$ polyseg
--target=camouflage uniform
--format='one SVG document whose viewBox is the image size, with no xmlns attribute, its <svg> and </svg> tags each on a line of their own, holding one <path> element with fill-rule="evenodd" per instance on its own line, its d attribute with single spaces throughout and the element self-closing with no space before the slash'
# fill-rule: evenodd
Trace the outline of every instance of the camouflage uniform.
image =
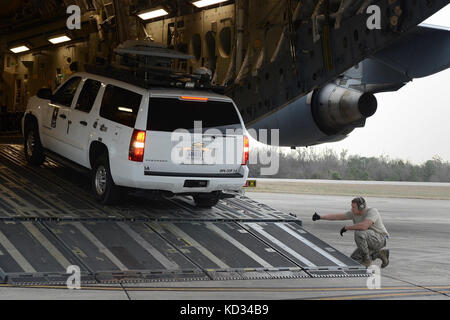
<svg viewBox="0 0 450 320">
<path fill-rule="evenodd" d="M 360 263 L 367 259 L 374 260 L 379 251 L 386 246 L 386 235 L 376 232 L 370 229 L 363 231 L 355 231 L 354 235 L 357 248 L 350 257 Z"/>
<path fill-rule="evenodd" d="M 350 257 L 360 263 L 374 260 L 378 257 L 380 250 L 386 246 L 386 239 L 390 237 L 384 225 L 381 216 L 376 208 L 367 208 L 363 215 L 354 215 L 350 210 L 346 214 L 346 218 L 353 221 L 356 224 L 360 223 L 368 219 L 374 222 L 369 228 L 368 230 L 362 231 L 355 231 L 355 241 L 357 248 Z"/>
</svg>

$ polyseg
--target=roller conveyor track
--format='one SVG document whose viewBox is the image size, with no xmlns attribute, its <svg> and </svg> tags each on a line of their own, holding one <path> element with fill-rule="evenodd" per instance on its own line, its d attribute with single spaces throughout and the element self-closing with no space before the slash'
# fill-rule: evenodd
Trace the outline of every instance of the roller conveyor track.
<svg viewBox="0 0 450 320">
<path fill-rule="evenodd" d="M 21 145 L 2 145 L 0 149 L 0 282 L 18 285 L 47 284 L 65 284 L 68 277 L 67 266 L 78 265 L 82 273 L 82 283 L 131 283 L 165 281 L 273 279 L 332 277 L 367 277 L 365 268 L 303 229 L 299 219 L 242 196 L 222 201 L 213 209 L 197 209 L 190 197 L 179 197 L 155 201 L 149 200 L 141 194 L 132 194 L 119 206 L 105 207 L 98 204 L 90 194 L 88 176 L 64 167 L 49 159 L 39 168 L 31 167 L 26 164 Z"/>
</svg>

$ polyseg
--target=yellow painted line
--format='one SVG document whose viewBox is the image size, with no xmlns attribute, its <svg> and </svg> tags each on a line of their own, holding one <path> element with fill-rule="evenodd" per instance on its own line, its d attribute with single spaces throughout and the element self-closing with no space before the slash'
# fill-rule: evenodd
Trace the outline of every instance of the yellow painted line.
<svg viewBox="0 0 450 320">
<path fill-rule="evenodd" d="M 416 296 L 429 295 L 438 295 L 443 294 L 450 293 L 450 291 L 441 291 L 437 292 L 423 291 L 424 292 L 402 293 L 383 294 L 363 295 L 347 296 L 339 297 L 327 298 L 313 299 L 316 300 L 346 300 L 365 299 L 379 298 L 398 297 Z"/>
<path fill-rule="evenodd" d="M 46 286 L 42 285 L 42 286 L 37 285 L 33 286 L 20 286 L 8 285 L 2 284 L 0 287 L 5 288 L 29 289 L 53 289 L 64 290 L 68 290 L 69 289 L 65 286 Z M 82 287 L 81 290 L 90 290 L 101 291 L 105 290 L 114 291 L 120 291 L 124 290 L 122 288 L 114 287 Z"/>
<path fill-rule="evenodd" d="M 126 288 L 127 290 L 140 291 L 187 291 L 210 292 L 219 291 L 244 292 L 322 292 L 345 291 L 369 291 L 368 288 L 318 288 L 301 289 L 297 288 L 160 288 L 154 287 L 156 288 Z M 386 288 L 380 290 L 388 290 L 392 291 L 397 290 L 413 290 L 417 288 L 413 287 L 405 287 L 403 288 Z M 445 287 L 445 289 L 450 289 L 450 287 Z"/>
<path fill-rule="evenodd" d="M 128 291 L 164 291 L 199 292 L 217 292 L 215 291 L 224 292 L 325 292 L 348 291 L 370 291 L 366 288 L 180 288 L 160 287 L 142 288 L 124 287 Z M 391 294 L 387 293 L 367 295 L 349 296 L 316 299 L 319 300 L 330 300 L 353 299 L 366 299 L 372 297 L 379 297 L 401 295 L 414 295 L 429 294 L 450 293 L 450 291 L 431 292 L 425 291 L 423 293 L 419 292 L 409 293 L 399 293 Z M 67 286 L 47 286 L 43 285 L 27 286 L 15 286 L 7 284 L 0 284 L 0 287 L 9 288 L 52 289 L 62 289 L 66 290 Z M 93 291 L 97 290 L 102 291 L 102 290 L 111 291 L 123 291 L 122 287 L 112 287 L 93 286 L 89 287 L 82 287 L 81 290 L 89 290 Z M 391 287 L 381 289 L 381 291 L 412 290 L 420 288 L 415 287 Z M 426 287 L 429 289 L 450 289 L 450 285 L 443 287 Z"/>
</svg>

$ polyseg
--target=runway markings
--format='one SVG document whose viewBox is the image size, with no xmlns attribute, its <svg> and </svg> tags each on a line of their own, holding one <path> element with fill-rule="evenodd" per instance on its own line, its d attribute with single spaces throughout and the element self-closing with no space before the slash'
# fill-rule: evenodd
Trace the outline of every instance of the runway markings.
<svg viewBox="0 0 450 320">
<path fill-rule="evenodd" d="M 128 291 L 156 292 L 160 291 L 167 292 L 306 292 L 323 292 L 356 291 L 372 291 L 364 287 L 354 288 L 301 288 L 245 288 L 241 287 L 219 288 L 209 288 L 203 287 L 199 288 L 163 287 L 144 287 L 140 288 L 126 287 L 112 287 L 91 286 L 87 287 L 82 287 L 81 290 L 94 291 L 121 291 L 125 289 Z M 315 300 L 326 300 L 363 299 L 388 297 L 418 295 L 428 295 L 450 293 L 450 286 L 431 286 L 424 288 L 424 290 L 429 289 L 439 290 L 446 289 L 443 291 L 439 291 L 429 292 L 425 291 L 421 292 L 389 293 L 370 294 L 349 296 L 314 298 L 308 298 Z M 0 285 L 0 288 L 48 289 L 60 289 L 67 290 L 66 286 L 14 286 L 5 284 L 7 285 Z M 406 291 L 417 290 L 417 287 L 389 287 L 385 288 L 382 288 L 381 291 L 397 291 L 402 290 Z"/>
<path fill-rule="evenodd" d="M 441 295 L 450 293 L 450 291 L 441 291 L 437 292 L 433 291 L 420 291 L 422 292 L 416 291 L 418 292 L 402 293 L 390 293 L 367 295 L 342 296 L 340 297 L 331 297 L 315 299 L 313 298 L 309 300 L 346 300 L 367 299 L 388 298 L 403 297 L 418 296 Z"/>
</svg>

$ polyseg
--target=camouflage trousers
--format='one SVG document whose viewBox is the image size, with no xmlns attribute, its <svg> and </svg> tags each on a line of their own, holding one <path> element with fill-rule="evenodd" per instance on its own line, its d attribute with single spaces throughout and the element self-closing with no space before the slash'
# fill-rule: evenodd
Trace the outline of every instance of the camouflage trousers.
<svg viewBox="0 0 450 320">
<path fill-rule="evenodd" d="M 355 241 L 357 248 L 350 257 L 357 262 L 361 262 L 366 259 L 370 259 L 374 260 L 373 256 L 379 252 L 382 248 L 386 246 L 386 239 L 385 235 L 379 233 L 369 229 L 364 231 L 355 231 Z"/>
</svg>

